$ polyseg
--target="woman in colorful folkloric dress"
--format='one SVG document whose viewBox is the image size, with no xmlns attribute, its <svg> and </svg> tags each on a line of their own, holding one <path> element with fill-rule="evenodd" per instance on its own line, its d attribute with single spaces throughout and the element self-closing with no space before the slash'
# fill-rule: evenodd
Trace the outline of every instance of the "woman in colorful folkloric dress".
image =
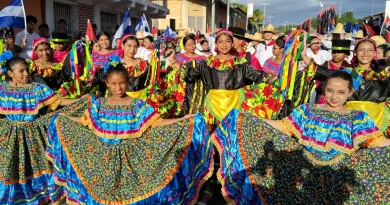
<svg viewBox="0 0 390 205">
<path fill-rule="evenodd" d="M 187 85 L 195 84 L 193 91 L 186 89 L 183 111 L 185 114 L 192 113 L 202 112 L 207 120 L 208 125 L 212 128 L 234 108 L 238 108 L 246 112 L 250 112 L 258 116 L 265 117 L 269 119 L 276 117 L 282 105 L 282 98 L 275 86 L 271 84 L 262 83 L 262 71 L 257 70 L 250 66 L 244 58 L 237 57 L 231 54 L 231 50 L 233 46 L 233 34 L 229 31 L 225 30 L 221 30 L 217 33 L 216 42 L 218 53 L 216 56 L 210 56 L 204 61 L 195 66 L 190 62 L 182 70 L 183 78 Z M 182 69 L 181 65 L 175 64 L 176 61 L 172 55 L 169 60 L 176 69 Z M 195 83 L 200 80 L 201 81 L 200 88 Z"/>
<path fill-rule="evenodd" d="M 275 42 L 273 45 L 273 57 L 272 57 L 265 61 L 264 65 L 262 67 L 263 72 L 266 73 L 267 78 L 275 78 L 278 76 L 280 69 L 281 64 L 283 59 L 284 49 L 285 43 L 284 36 L 282 36 L 275 40 Z"/>
<path fill-rule="evenodd" d="M 123 50 L 124 55 L 121 62 L 125 68 L 128 72 L 130 77 L 129 82 L 128 95 L 134 98 L 145 99 L 146 92 L 146 88 L 148 85 L 147 78 L 148 80 L 148 68 L 149 66 L 147 60 L 139 58 L 134 57 L 139 47 L 139 43 L 136 37 L 130 35 L 122 36 L 120 43 Z"/>
<path fill-rule="evenodd" d="M 345 71 L 336 71 L 329 76 L 325 88 L 326 104 L 316 105 L 303 104 L 297 108 L 287 117 L 279 121 L 265 120 L 234 110 L 223 120 L 213 135 L 212 139 L 221 156 L 221 167 L 217 174 L 223 185 L 222 190 L 225 199 L 235 204 L 388 204 L 390 200 L 390 175 L 388 174 L 390 155 L 389 141 L 378 128 L 368 114 L 363 111 L 347 109 L 344 105 L 348 98 L 354 94 L 352 76 Z"/>
<path fill-rule="evenodd" d="M 5 81 L 0 84 L 0 114 L 6 117 L 0 120 L 0 204 L 18 204 L 29 205 L 44 204 L 50 199 L 54 205 L 64 198 L 65 189 L 54 184 L 53 168 L 51 163 L 47 159 L 45 153 L 47 142 L 47 137 L 46 133 L 51 115 L 44 115 L 47 109 L 54 110 L 60 105 L 63 106 L 70 104 L 73 100 L 65 99 L 61 99 L 54 91 L 44 84 L 29 82 L 29 66 L 25 60 L 19 57 L 15 57 L 6 62 L 4 70 L 11 79 L 10 81 Z"/>
<path fill-rule="evenodd" d="M 69 59 L 69 55 L 63 61 L 59 63 L 54 63 L 53 58 L 52 50 L 50 47 L 50 43 L 44 38 L 39 38 L 34 40 L 33 47 L 33 54 L 31 60 L 28 60 L 31 76 L 33 81 L 45 84 L 50 88 L 54 90 L 58 93 L 64 98 L 73 98 L 80 97 L 76 95 L 76 89 L 74 85 L 74 79 L 72 79 L 72 72 L 70 66 Z"/>
<path fill-rule="evenodd" d="M 104 66 L 104 63 L 108 61 L 109 60 L 111 56 L 117 55 L 121 56 L 120 50 L 111 50 L 110 35 L 110 34 L 104 31 L 102 31 L 97 35 L 98 43 L 100 47 L 99 51 L 92 51 L 92 55 L 91 56 L 93 65 L 93 69 L 92 76 L 98 75 L 104 75 L 101 70 Z M 105 96 L 106 94 L 106 89 L 104 83 L 97 81 L 98 82 L 94 82 L 95 86 L 99 86 L 99 95 L 101 96 Z M 101 77 L 96 77 L 97 80 Z"/>
<path fill-rule="evenodd" d="M 79 204 L 192 204 L 196 201 L 200 188 L 205 180 L 209 178 L 212 172 L 214 150 L 202 115 L 190 116 L 172 120 L 162 120 L 156 110 L 142 100 L 132 98 L 126 95 L 128 80 L 128 73 L 121 63 L 111 61 L 106 74 L 106 83 L 111 93 L 110 97 L 97 99 L 91 96 L 89 100 L 89 106 L 83 117 L 66 117 L 58 115 L 52 119 L 49 129 L 49 147 L 46 153 L 55 165 L 56 183 L 65 186 L 67 190 L 67 202 Z"/>
<path fill-rule="evenodd" d="M 192 34 L 185 36 L 183 39 L 184 51 L 186 52 L 182 53 L 178 53 L 176 56 L 177 63 L 182 65 L 192 61 L 194 60 L 197 64 L 198 63 L 205 60 L 205 56 L 196 54 L 195 52 L 196 48 L 195 35 L 193 34 Z"/>
<path fill-rule="evenodd" d="M 366 38 L 357 42 L 354 52 L 354 63 L 349 67 L 344 69 L 352 75 L 354 81 L 353 83 L 354 93 L 348 100 L 346 107 L 350 109 L 361 110 L 367 112 L 382 132 L 389 132 L 389 116 L 390 112 L 389 105 L 390 89 L 389 80 L 390 74 L 387 69 L 379 64 L 377 60 L 375 60 L 376 50 L 375 42 L 373 40 Z M 325 81 L 327 76 L 328 77 L 333 71 L 322 66 L 313 66 L 309 73 L 310 80 Z"/>
</svg>

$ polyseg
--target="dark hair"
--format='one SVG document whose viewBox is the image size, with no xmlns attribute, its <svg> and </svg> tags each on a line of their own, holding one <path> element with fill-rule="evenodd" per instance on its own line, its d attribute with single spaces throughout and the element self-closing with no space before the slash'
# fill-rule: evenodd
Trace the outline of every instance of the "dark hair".
<svg viewBox="0 0 390 205">
<path fill-rule="evenodd" d="M 370 64 L 370 68 L 374 71 L 378 72 L 383 69 L 380 65 L 377 60 L 373 59 L 372 60 Z M 362 39 L 364 40 L 360 40 L 355 46 L 354 51 L 356 53 L 358 48 L 361 43 L 368 42 L 373 43 L 371 44 L 375 47 L 374 48 L 376 52 L 376 46 L 374 42 L 370 39 Z M 357 58 L 356 57 L 356 61 L 352 63 L 351 67 L 354 68 L 356 68 L 357 67 L 359 63 Z"/>
<path fill-rule="evenodd" d="M 311 42 L 312 41 L 316 39 L 320 39 L 316 36 L 312 36 L 311 38 Z"/>
<path fill-rule="evenodd" d="M 36 24 L 37 22 L 37 18 L 31 15 L 27 15 L 29 16 L 26 16 L 26 23 L 30 23 L 31 22 Z"/>
<path fill-rule="evenodd" d="M 202 40 L 200 43 L 200 45 L 202 45 L 206 43 L 208 44 L 209 42 L 206 40 Z"/>
<path fill-rule="evenodd" d="M 190 40 L 193 40 L 195 43 L 195 35 L 194 34 L 190 34 L 186 36 L 183 38 L 183 45 L 186 45 L 186 42 Z"/>
<path fill-rule="evenodd" d="M 17 56 L 16 56 L 6 61 L 5 66 L 6 70 L 9 71 L 13 71 L 13 67 L 18 64 L 24 64 L 26 66 L 27 70 L 28 73 L 29 71 L 29 65 L 25 59 Z M 4 72 L 6 81 L 10 81 L 13 79 L 8 75 L 7 71 L 5 74 Z"/>
<path fill-rule="evenodd" d="M 116 66 L 110 65 L 105 75 L 105 79 L 106 81 L 109 77 L 111 75 L 115 73 L 118 74 L 122 74 L 125 78 L 126 81 L 129 82 L 129 74 L 127 70 L 128 69 L 125 69 L 122 63 L 118 63 Z"/>
<path fill-rule="evenodd" d="M 96 28 L 97 30 L 97 25 L 96 24 L 92 24 L 92 28 L 95 29 Z"/>
<path fill-rule="evenodd" d="M 284 38 L 286 37 L 283 36 L 281 36 L 277 38 L 275 42 L 275 43 L 279 48 L 283 48 L 284 50 L 285 44 L 285 39 Z"/>
<path fill-rule="evenodd" d="M 128 36 L 124 38 L 122 42 L 122 46 L 123 45 L 128 41 L 132 40 L 136 42 L 138 48 L 140 46 L 138 40 L 135 36 Z"/>
<path fill-rule="evenodd" d="M 200 34 L 199 37 L 199 39 L 204 38 L 206 38 L 204 34 Z"/>
<path fill-rule="evenodd" d="M 337 71 L 332 72 L 328 77 L 325 83 L 325 87 L 324 85 L 325 88 L 330 78 L 331 79 L 338 78 L 344 80 L 348 82 L 348 86 L 349 90 L 351 90 L 353 89 L 352 84 L 353 86 L 353 82 L 352 75 L 346 72 L 341 70 L 337 70 Z"/>
<path fill-rule="evenodd" d="M 380 45 L 376 48 L 379 49 L 385 50 L 389 47 L 385 44 L 381 44 L 383 45 Z"/>
<path fill-rule="evenodd" d="M 153 37 L 148 35 L 149 36 L 147 36 L 143 39 L 148 39 L 152 44 L 154 41 Z"/>
<path fill-rule="evenodd" d="M 14 57 L 10 58 L 12 59 L 7 60 L 5 64 L 5 69 L 6 67 L 7 71 L 13 71 L 13 69 L 12 69 L 15 65 L 20 64 L 20 63 L 25 65 L 28 69 L 29 66 L 26 60 L 23 58 L 16 56 Z"/>
<path fill-rule="evenodd" d="M 99 37 L 106 36 L 110 39 L 110 34 L 108 32 L 102 31 L 99 33 L 98 32 L 97 39 L 98 40 L 101 38 Z"/>
<path fill-rule="evenodd" d="M 96 44 L 98 44 L 98 40 L 92 40 L 90 44 L 90 50 L 92 51 L 93 50 L 93 46 Z"/>
<path fill-rule="evenodd" d="M 64 19 L 60 19 L 59 22 L 60 25 L 62 23 L 67 24 L 65 20 Z"/>
<path fill-rule="evenodd" d="M 49 30 L 49 28 L 48 24 L 42 24 L 38 26 L 38 29 L 45 28 Z"/>
</svg>

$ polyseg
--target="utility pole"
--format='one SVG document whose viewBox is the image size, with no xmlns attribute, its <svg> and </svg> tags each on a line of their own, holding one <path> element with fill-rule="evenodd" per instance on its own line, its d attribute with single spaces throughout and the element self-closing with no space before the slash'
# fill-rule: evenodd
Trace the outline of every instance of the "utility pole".
<svg viewBox="0 0 390 205">
<path fill-rule="evenodd" d="M 227 0 L 227 18 L 226 25 L 226 29 L 228 29 L 230 24 L 230 0 Z"/>
<path fill-rule="evenodd" d="M 320 2 L 320 12 L 324 11 L 323 10 L 324 0 L 320 0 L 319 4 Z"/>
<path fill-rule="evenodd" d="M 212 5 L 212 9 L 211 22 L 211 31 L 214 32 L 216 30 L 215 25 L 215 0 L 211 0 Z"/>
<path fill-rule="evenodd" d="M 264 5 L 264 13 L 263 24 L 263 28 L 265 28 L 265 24 L 266 12 L 266 6 L 270 4 L 271 3 L 262 3 L 259 5 Z"/>
<path fill-rule="evenodd" d="M 372 9 L 372 16 L 373 18 L 374 10 L 374 6 L 375 0 L 373 0 Z"/>
<path fill-rule="evenodd" d="M 342 11 L 342 0 L 340 0 L 340 8 L 339 19 L 341 19 Z"/>
</svg>

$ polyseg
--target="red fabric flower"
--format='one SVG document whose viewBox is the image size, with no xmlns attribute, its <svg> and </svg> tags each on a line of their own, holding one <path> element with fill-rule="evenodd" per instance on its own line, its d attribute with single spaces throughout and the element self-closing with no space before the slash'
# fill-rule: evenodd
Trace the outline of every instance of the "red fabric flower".
<svg viewBox="0 0 390 205">
<path fill-rule="evenodd" d="M 250 105 L 249 107 L 246 101 L 245 101 L 241 104 L 241 108 L 245 111 L 249 111 L 250 109 Z"/>
<path fill-rule="evenodd" d="M 184 93 L 178 91 L 174 91 L 173 93 L 174 99 L 175 97 L 176 102 L 182 102 L 184 99 Z"/>
<path fill-rule="evenodd" d="M 275 99 L 274 98 L 270 98 L 264 101 L 266 102 L 264 102 L 267 106 L 270 109 L 275 113 L 279 112 L 280 108 L 281 110 L 282 104 L 283 103 L 281 103 Z"/>
<path fill-rule="evenodd" d="M 273 90 L 273 86 L 270 84 L 269 84 L 265 86 L 262 92 L 264 97 L 266 98 L 270 98 L 268 97 L 272 96 L 272 95 L 274 91 Z"/>
<path fill-rule="evenodd" d="M 246 89 L 245 96 L 247 99 L 250 99 L 254 97 L 254 93 L 253 90 L 248 89 L 247 91 Z"/>
</svg>

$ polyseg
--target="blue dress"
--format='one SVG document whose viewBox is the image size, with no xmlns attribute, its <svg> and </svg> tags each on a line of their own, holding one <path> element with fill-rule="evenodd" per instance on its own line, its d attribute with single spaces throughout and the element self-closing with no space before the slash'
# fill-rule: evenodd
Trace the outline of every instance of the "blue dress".
<svg viewBox="0 0 390 205">
<path fill-rule="evenodd" d="M 40 117 L 45 113 L 46 108 L 55 109 L 61 101 L 58 95 L 44 84 L 34 83 L 26 87 L 12 87 L 6 82 L 0 83 L 0 114 L 6 117 L 0 120 L 0 204 L 21 204 L 33 205 L 43 203 L 49 200 L 55 203 L 64 197 L 65 191 L 63 187 L 57 186 L 54 182 L 53 168 L 51 163 L 47 159 L 45 153 L 47 142 L 46 127 L 50 120 L 49 116 Z"/>
<path fill-rule="evenodd" d="M 226 200 L 236 204 L 388 204 L 390 194 L 390 176 L 388 172 L 390 157 L 390 147 L 363 149 L 374 145 L 384 138 L 382 132 L 376 127 L 374 122 L 365 112 L 353 110 L 352 112 L 345 114 L 320 109 L 313 105 L 303 104 L 294 110 L 292 114 L 280 121 L 284 131 L 283 133 L 268 124 L 259 118 L 234 110 L 225 118 L 212 136 L 212 140 L 221 155 L 221 167 L 217 175 L 222 184 L 222 192 Z"/>
<path fill-rule="evenodd" d="M 214 151 L 203 119 L 201 115 L 161 127 L 153 127 L 154 123 L 160 119 L 159 114 L 143 100 L 133 99 L 129 105 L 106 105 L 106 98 L 98 100 L 90 96 L 89 107 L 82 118 L 82 125 L 62 116 L 57 116 L 53 118 L 49 127 L 49 144 L 47 152 L 55 167 L 56 183 L 66 186 L 68 195 L 67 202 L 77 204 L 189 204 L 197 199 L 200 187 L 209 178 L 212 173 Z"/>
</svg>

